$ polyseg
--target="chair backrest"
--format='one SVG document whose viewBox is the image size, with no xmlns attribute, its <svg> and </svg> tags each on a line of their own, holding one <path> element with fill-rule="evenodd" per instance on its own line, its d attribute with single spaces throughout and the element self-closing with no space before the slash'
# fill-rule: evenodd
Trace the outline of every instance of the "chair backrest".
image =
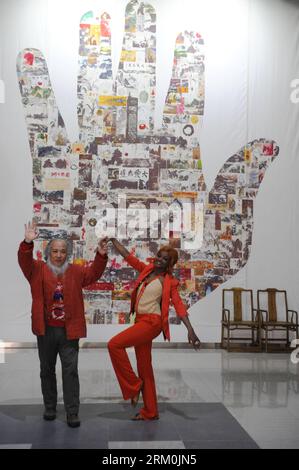
<svg viewBox="0 0 299 470">
<path fill-rule="evenodd" d="M 243 319 L 243 304 L 244 294 L 248 292 L 249 306 L 250 314 L 252 313 L 253 305 L 253 294 L 251 289 L 246 289 L 235 287 L 236 288 L 227 289 L 223 289 L 222 296 L 222 308 L 228 308 L 226 307 L 225 298 L 225 293 L 227 292 L 231 292 L 233 296 L 233 321 L 242 321 Z"/>
<path fill-rule="evenodd" d="M 268 312 L 270 322 L 277 322 L 278 318 L 278 310 L 277 299 L 279 294 L 282 294 L 282 299 L 284 314 L 286 317 L 288 307 L 287 306 L 287 294 L 285 290 L 281 290 L 274 288 L 269 288 L 257 291 L 257 299 L 258 309 L 263 307 L 262 300 L 267 303 L 265 308 Z"/>
</svg>

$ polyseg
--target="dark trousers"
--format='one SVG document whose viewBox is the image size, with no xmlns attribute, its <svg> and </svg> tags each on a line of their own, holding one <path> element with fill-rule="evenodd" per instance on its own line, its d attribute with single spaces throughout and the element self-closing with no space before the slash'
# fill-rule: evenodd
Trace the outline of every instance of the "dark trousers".
<svg viewBox="0 0 299 470">
<path fill-rule="evenodd" d="M 37 338 L 40 363 L 40 374 L 42 391 L 44 403 L 46 409 L 56 409 L 57 399 L 57 387 L 55 367 L 56 367 L 57 354 L 59 354 L 62 367 L 62 374 L 63 396 L 65 409 L 67 414 L 77 414 L 79 410 L 79 387 L 78 364 L 79 340 L 67 340 L 64 327 L 55 327 L 47 326 L 45 336 L 38 336 Z"/>
</svg>

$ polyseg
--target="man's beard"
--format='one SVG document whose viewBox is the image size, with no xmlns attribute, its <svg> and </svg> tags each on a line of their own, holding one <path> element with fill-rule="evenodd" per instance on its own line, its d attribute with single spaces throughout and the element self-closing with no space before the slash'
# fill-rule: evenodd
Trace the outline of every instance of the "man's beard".
<svg viewBox="0 0 299 470">
<path fill-rule="evenodd" d="M 57 266 L 53 264 L 50 260 L 49 258 L 47 261 L 47 265 L 54 275 L 55 274 L 56 276 L 61 275 L 63 275 L 65 271 L 66 271 L 69 266 L 68 260 L 65 261 L 61 266 Z"/>
</svg>

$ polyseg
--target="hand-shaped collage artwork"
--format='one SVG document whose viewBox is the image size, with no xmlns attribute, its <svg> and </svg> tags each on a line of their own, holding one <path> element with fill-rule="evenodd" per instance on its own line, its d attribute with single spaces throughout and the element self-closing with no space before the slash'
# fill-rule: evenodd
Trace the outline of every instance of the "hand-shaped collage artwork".
<svg viewBox="0 0 299 470">
<path fill-rule="evenodd" d="M 55 99 L 45 58 L 40 50 L 27 49 L 20 52 L 17 62 L 17 72 L 26 121 L 32 162 L 33 186 L 33 215 L 38 224 L 40 237 L 35 244 L 36 255 L 41 259 L 46 242 L 54 236 L 66 235 L 73 240 L 73 255 L 75 263 L 87 263 L 93 258 L 98 235 L 97 228 L 108 207 L 116 210 L 115 226 L 123 229 L 122 243 L 144 260 L 153 256 L 161 245 L 171 243 L 179 250 L 179 261 L 173 274 L 181 281 L 181 295 L 189 307 L 236 274 L 247 263 L 252 243 L 254 201 L 267 168 L 280 151 L 275 141 L 259 138 L 247 144 L 226 160 L 218 174 L 211 190 L 207 190 L 204 180 L 200 147 L 200 128 L 204 111 L 204 59 L 204 42 L 200 33 L 184 31 L 178 34 L 175 44 L 172 73 L 163 113 L 162 128 L 157 130 L 154 121 L 156 89 L 156 12 L 150 4 L 131 0 L 126 9 L 124 38 L 116 79 L 112 77 L 110 17 L 106 12 L 99 17 L 90 12 L 82 16 L 79 29 L 78 111 L 79 139 L 73 143 L 69 142 L 64 122 Z M 136 274 L 113 250 L 109 255 L 109 265 L 100 281 L 85 290 L 86 315 L 89 323 L 125 323 L 129 321 L 130 293 Z M 195 229 L 192 238 L 201 242 L 190 244 L 184 231 L 180 232 L 170 223 L 166 238 L 162 233 L 160 220 L 153 230 L 153 224 L 136 232 L 138 224 L 133 208 L 144 207 L 149 214 L 151 208 L 160 206 L 182 209 L 188 205 L 193 213 L 193 227 L 197 209 L 200 213 L 199 238 Z M 120 198 L 125 198 L 126 209 L 131 208 L 130 228 L 124 226 L 118 211 Z M 171 310 L 170 321 L 177 322 L 175 314 Z"/>
</svg>

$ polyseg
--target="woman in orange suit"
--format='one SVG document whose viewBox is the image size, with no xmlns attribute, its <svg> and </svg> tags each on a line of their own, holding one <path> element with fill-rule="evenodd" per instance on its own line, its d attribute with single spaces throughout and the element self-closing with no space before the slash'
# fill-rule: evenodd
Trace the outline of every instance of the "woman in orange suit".
<svg viewBox="0 0 299 470">
<path fill-rule="evenodd" d="M 172 269 L 178 259 L 178 251 L 168 245 L 162 246 L 151 264 L 145 264 L 128 252 L 124 246 L 115 238 L 111 238 L 112 243 L 117 250 L 131 266 L 139 272 L 131 297 L 131 314 L 136 314 L 134 325 L 113 337 L 108 344 L 108 348 L 112 362 L 124 399 L 131 399 L 132 406 L 136 406 L 141 392 L 143 396 L 144 407 L 134 416 L 133 420 L 151 420 L 159 418 L 158 411 L 156 390 L 151 358 L 152 341 L 163 331 L 164 339 L 170 340 L 168 317 L 170 300 L 172 301 L 177 314 L 185 325 L 188 332 L 188 340 L 196 350 L 200 348 L 200 342 L 193 329 L 188 317 L 187 309 L 179 295 L 177 288 L 179 281 L 172 276 Z M 125 348 L 135 346 L 138 376 L 134 373 Z"/>
</svg>

